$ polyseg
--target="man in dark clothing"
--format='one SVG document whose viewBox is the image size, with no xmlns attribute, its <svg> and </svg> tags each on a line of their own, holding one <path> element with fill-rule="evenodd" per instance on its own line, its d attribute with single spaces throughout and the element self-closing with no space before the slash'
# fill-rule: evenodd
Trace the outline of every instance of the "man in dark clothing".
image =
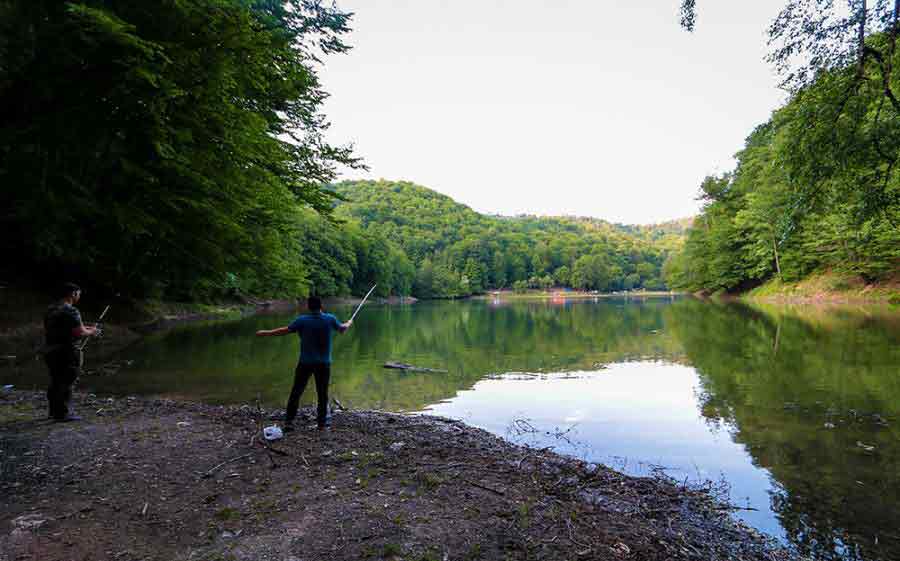
<svg viewBox="0 0 900 561">
<path fill-rule="evenodd" d="M 50 381 L 47 393 L 50 417 L 57 422 L 75 421 L 81 418 L 71 414 L 69 407 L 72 391 L 72 386 L 79 376 L 82 363 L 82 355 L 78 342 L 80 338 L 97 335 L 99 331 L 96 327 L 84 326 L 80 313 L 74 305 L 80 300 L 81 290 L 77 285 L 65 283 L 57 295 L 59 300 L 48 308 L 44 318 L 45 342 L 44 356 L 49 370 Z"/>
<path fill-rule="evenodd" d="M 293 430 L 293 422 L 296 416 L 300 398 L 311 376 L 315 378 L 317 397 L 317 425 L 320 430 L 328 426 L 327 408 L 328 402 L 328 386 L 330 375 L 332 340 L 334 330 L 343 334 L 352 324 L 352 320 L 341 324 L 334 315 L 323 312 L 321 300 L 317 297 L 310 296 L 307 303 L 310 312 L 299 316 L 287 326 L 272 330 L 261 330 L 256 332 L 256 336 L 280 336 L 296 332 L 301 340 L 301 353 L 295 372 L 294 384 L 287 404 L 285 422 L 285 431 Z"/>
</svg>

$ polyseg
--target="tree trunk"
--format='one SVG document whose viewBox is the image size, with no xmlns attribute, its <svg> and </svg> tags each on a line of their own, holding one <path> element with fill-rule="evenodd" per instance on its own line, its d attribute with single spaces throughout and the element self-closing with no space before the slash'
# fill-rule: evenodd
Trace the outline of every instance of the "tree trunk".
<svg viewBox="0 0 900 561">
<path fill-rule="evenodd" d="M 779 257 L 777 249 L 777 244 L 775 239 L 773 236 L 773 247 L 776 269 L 779 278 L 783 283 L 783 278 L 781 273 Z"/>
<path fill-rule="evenodd" d="M 861 1 L 860 18 L 858 32 L 859 53 L 858 70 L 858 77 L 864 77 L 865 59 L 866 54 L 865 45 L 865 29 L 867 21 L 867 4 L 866 0 Z"/>
</svg>

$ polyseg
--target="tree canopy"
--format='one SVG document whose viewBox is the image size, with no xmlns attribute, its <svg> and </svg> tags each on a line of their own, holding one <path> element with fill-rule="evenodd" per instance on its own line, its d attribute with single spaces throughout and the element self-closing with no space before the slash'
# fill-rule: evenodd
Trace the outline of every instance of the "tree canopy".
<svg viewBox="0 0 900 561">
<path fill-rule="evenodd" d="M 834 121 L 819 118 L 841 101 L 832 86 L 833 75 L 824 75 L 819 81 L 774 114 L 771 120 L 758 128 L 748 137 L 745 147 L 737 156 L 738 163 L 735 172 L 705 179 L 699 191 L 704 208 L 690 230 L 683 251 L 674 255 L 665 268 L 666 279 L 673 287 L 706 292 L 742 290 L 772 278 L 794 282 L 818 270 L 836 270 L 859 275 L 870 282 L 893 277 L 900 268 L 900 205 L 895 201 L 899 185 L 872 154 L 877 144 L 897 155 L 900 145 L 889 146 L 875 137 L 881 97 L 876 91 L 852 101 L 850 110 L 855 118 Z M 883 188 L 890 198 L 874 210 L 871 198 Z"/>
<path fill-rule="evenodd" d="M 699 191 L 705 206 L 683 248 L 666 266 L 666 278 L 673 287 L 713 292 L 744 289 L 774 277 L 787 281 L 799 280 L 816 270 L 831 269 L 857 274 L 870 281 L 890 278 L 900 270 L 900 182 L 897 162 L 900 155 L 900 105 L 897 101 L 898 80 L 894 69 L 900 61 L 896 48 L 900 2 L 836 2 L 820 0 L 791 0 L 768 29 L 772 50 L 769 58 L 783 78 L 782 84 L 791 94 L 789 102 L 749 136 L 733 173 L 707 178 Z M 682 5 L 682 25 L 691 30 L 695 24 L 695 1 L 685 0 Z"/>
<path fill-rule="evenodd" d="M 791 136 L 790 182 L 801 186 L 798 192 L 802 205 L 814 204 L 824 192 L 835 189 L 835 185 L 824 185 L 839 175 L 843 181 L 836 188 L 854 198 L 863 194 L 863 204 L 855 210 L 868 218 L 900 205 L 900 192 L 894 186 L 897 182 L 900 129 L 900 103 L 896 71 L 898 34 L 900 30 L 900 0 L 843 0 L 789 0 L 768 28 L 770 50 L 768 59 L 782 78 L 781 86 L 791 94 L 792 108 L 800 111 Z M 681 0 L 681 25 L 692 32 L 696 25 L 696 0 Z M 854 161 L 847 169 L 837 170 L 846 157 Z M 798 124 L 805 117 L 808 127 Z"/>
<path fill-rule="evenodd" d="M 347 32 L 350 15 L 315 0 L 166 0 L 155 2 L 0 0 L 0 170 L 3 246 L 14 265 L 82 278 L 133 293 L 179 298 L 215 294 L 236 286 L 256 294 L 304 287 L 306 274 L 292 257 L 297 251 L 296 215 L 305 206 L 327 215 L 331 210 L 331 194 L 320 186 L 334 179 L 338 165 L 360 166 L 349 147 L 332 146 L 321 135 L 328 124 L 320 110 L 326 95 L 317 78 L 318 58 L 347 50 L 340 37 Z"/>
</svg>

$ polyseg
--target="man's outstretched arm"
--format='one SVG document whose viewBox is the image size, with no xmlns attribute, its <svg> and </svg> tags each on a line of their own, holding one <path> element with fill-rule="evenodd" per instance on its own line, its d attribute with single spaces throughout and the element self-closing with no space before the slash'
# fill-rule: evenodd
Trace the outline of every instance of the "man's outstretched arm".
<svg viewBox="0 0 900 561">
<path fill-rule="evenodd" d="M 256 336 L 260 337 L 273 336 L 281 336 L 286 335 L 290 333 L 289 326 L 285 326 L 276 329 L 268 330 L 260 330 L 256 332 Z"/>
</svg>

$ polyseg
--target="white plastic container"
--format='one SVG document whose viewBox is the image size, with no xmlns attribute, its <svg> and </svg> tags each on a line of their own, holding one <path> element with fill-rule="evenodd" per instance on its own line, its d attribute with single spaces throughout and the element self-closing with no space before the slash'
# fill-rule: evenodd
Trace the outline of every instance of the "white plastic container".
<svg viewBox="0 0 900 561">
<path fill-rule="evenodd" d="M 266 440 L 271 441 L 281 439 L 283 436 L 283 432 L 281 428 L 276 425 L 275 426 L 271 426 L 263 428 L 263 433 Z"/>
</svg>

